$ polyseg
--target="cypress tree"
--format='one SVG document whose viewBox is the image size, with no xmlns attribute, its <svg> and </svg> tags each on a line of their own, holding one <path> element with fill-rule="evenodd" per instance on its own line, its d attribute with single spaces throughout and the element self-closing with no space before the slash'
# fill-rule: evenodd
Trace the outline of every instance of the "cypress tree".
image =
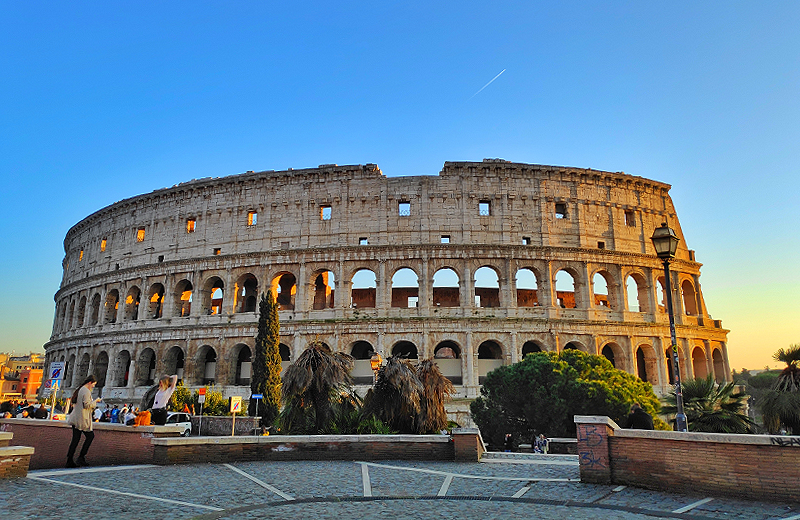
<svg viewBox="0 0 800 520">
<path fill-rule="evenodd" d="M 251 393 L 263 394 L 264 398 L 258 406 L 258 415 L 262 416 L 261 426 L 267 426 L 271 425 L 279 413 L 281 388 L 281 360 L 279 352 L 279 328 L 278 307 L 270 290 L 266 295 L 262 294 L 259 305 L 259 311 L 258 330 L 255 343 L 255 355 L 252 367 Z M 249 405 L 249 415 L 256 415 L 256 400 L 251 399 Z"/>
</svg>

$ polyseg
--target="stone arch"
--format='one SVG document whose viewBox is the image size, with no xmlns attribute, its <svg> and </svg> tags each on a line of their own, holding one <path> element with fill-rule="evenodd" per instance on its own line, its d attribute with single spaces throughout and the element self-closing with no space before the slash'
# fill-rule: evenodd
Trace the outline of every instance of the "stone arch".
<svg viewBox="0 0 800 520">
<path fill-rule="evenodd" d="M 130 352 L 126 349 L 122 349 L 116 358 L 116 368 L 113 386 L 124 387 L 128 385 L 131 356 Z"/>
<path fill-rule="evenodd" d="M 576 297 L 577 289 L 577 275 L 570 269 L 565 268 L 560 270 L 555 274 L 554 283 L 556 295 L 556 306 L 563 308 L 577 308 L 577 301 Z"/>
<path fill-rule="evenodd" d="M 664 276 L 657 277 L 656 286 L 656 302 L 658 309 L 659 313 L 667 313 L 667 305 L 665 287 L 665 280 Z"/>
<path fill-rule="evenodd" d="M 439 269 L 434 273 L 432 286 L 433 296 L 433 305 L 439 307 L 460 307 L 460 279 L 456 271 L 449 267 L 444 267 Z"/>
<path fill-rule="evenodd" d="M 183 278 L 176 286 L 174 294 L 174 315 L 177 317 L 187 317 L 191 315 L 193 295 L 193 284 L 188 280 Z"/>
<path fill-rule="evenodd" d="M 360 340 L 353 343 L 350 349 L 350 354 L 354 359 L 354 365 L 351 374 L 354 384 L 372 384 L 374 381 L 374 373 L 371 367 L 371 358 L 375 351 L 372 345 L 368 341 Z"/>
<path fill-rule="evenodd" d="M 478 365 L 478 383 L 482 385 L 487 374 L 493 370 L 503 365 L 503 350 L 500 344 L 493 340 L 486 340 L 481 343 L 477 349 L 478 357 L 477 363 Z"/>
<path fill-rule="evenodd" d="M 684 310 L 686 315 L 694 316 L 698 315 L 696 292 L 693 284 L 689 279 L 685 279 L 681 284 L 681 288 L 684 306 Z"/>
<path fill-rule="evenodd" d="M 112 289 L 107 294 L 105 302 L 104 321 L 105 324 L 112 324 L 117 322 L 117 313 L 119 305 L 119 291 L 116 289 Z"/>
<path fill-rule="evenodd" d="M 94 326 L 98 325 L 99 321 L 100 314 L 101 296 L 99 293 L 95 293 L 92 300 L 91 306 L 90 321 L 90 325 Z"/>
<path fill-rule="evenodd" d="M 658 377 L 657 361 L 655 351 L 651 345 L 643 344 L 636 349 L 636 367 L 637 375 L 642 381 L 650 383 L 655 386 L 659 384 Z"/>
<path fill-rule="evenodd" d="M 297 280 L 294 274 L 290 272 L 280 272 L 272 279 L 271 288 L 275 297 L 280 310 L 295 310 L 295 300 L 297 289 Z"/>
<path fill-rule="evenodd" d="M 615 309 L 614 301 L 613 288 L 615 285 L 613 276 L 607 270 L 599 270 L 592 276 L 592 281 L 593 303 L 595 307 L 611 309 Z"/>
<path fill-rule="evenodd" d="M 434 359 L 459 359 L 461 356 L 461 348 L 457 343 L 451 340 L 447 340 L 439 343 L 434 349 Z"/>
<path fill-rule="evenodd" d="M 77 323 L 77 327 L 83 327 L 85 324 L 85 317 L 86 313 L 87 299 L 85 295 L 82 295 L 79 301 L 78 308 Z"/>
<path fill-rule="evenodd" d="M 96 386 L 100 388 L 106 387 L 106 381 L 108 372 L 109 360 L 108 352 L 104 351 L 99 352 L 95 360 L 93 369 L 93 373 L 97 381 Z"/>
<path fill-rule="evenodd" d="M 222 309 L 224 298 L 224 281 L 218 276 L 212 276 L 207 279 L 203 285 L 202 296 L 202 314 L 207 315 L 217 315 L 222 314 Z"/>
<path fill-rule="evenodd" d="M 196 358 L 195 367 L 195 384 L 212 385 L 216 383 L 217 359 L 217 353 L 214 348 L 206 344 L 199 349 Z"/>
<path fill-rule="evenodd" d="M 698 346 L 692 349 L 692 366 L 695 379 L 703 379 L 709 376 L 705 351 L 702 347 Z"/>
<path fill-rule="evenodd" d="M 184 351 L 180 346 L 174 345 L 166 353 L 164 360 L 164 367 L 167 375 L 177 375 L 179 381 L 184 379 L 185 363 L 185 355 Z"/>
<path fill-rule="evenodd" d="M 237 386 L 250 386 L 252 367 L 252 350 L 247 344 L 236 344 L 231 351 L 231 360 L 233 365 L 231 372 L 232 376 L 231 384 Z"/>
<path fill-rule="evenodd" d="M 564 346 L 562 350 L 578 350 L 583 352 L 588 353 L 588 348 L 578 341 L 574 340 L 567 342 Z"/>
<path fill-rule="evenodd" d="M 234 288 L 234 313 L 240 313 L 255 312 L 258 306 L 258 279 L 251 273 L 247 273 L 240 276 L 235 283 Z"/>
<path fill-rule="evenodd" d="M 395 343 L 391 351 L 391 355 L 395 357 L 402 357 L 410 359 L 418 359 L 418 352 L 417 348 L 415 344 L 409 341 L 400 341 Z"/>
<path fill-rule="evenodd" d="M 714 375 L 716 383 L 722 384 L 727 378 L 724 362 L 724 358 L 721 349 L 713 349 L 712 354 L 712 358 L 714 370 Z"/>
<path fill-rule="evenodd" d="M 614 367 L 622 369 L 624 365 L 624 353 L 621 347 L 617 344 L 613 342 L 608 342 L 610 343 L 605 344 L 601 350 L 601 355 L 608 359 Z"/>
<path fill-rule="evenodd" d="M 351 279 L 351 308 L 376 308 L 376 276 L 374 272 L 367 268 L 361 268 L 356 270 Z"/>
<path fill-rule="evenodd" d="M 153 385 L 155 381 L 156 361 L 156 356 L 155 352 L 151 347 L 146 347 L 140 353 L 137 362 L 135 381 L 135 386 L 148 386 Z"/>
<path fill-rule="evenodd" d="M 89 353 L 84 353 L 77 367 L 77 383 L 76 381 L 75 386 L 79 385 L 85 380 L 89 373 L 90 357 Z"/>
<path fill-rule="evenodd" d="M 500 293 L 500 278 L 497 269 L 491 266 L 482 266 L 475 271 L 474 278 L 474 283 L 475 291 L 474 298 L 476 307 L 492 308 L 501 306 Z"/>
<path fill-rule="evenodd" d="M 137 321 L 139 314 L 139 309 L 141 294 L 139 287 L 134 285 L 129 290 L 126 296 L 124 312 L 124 319 L 127 321 Z"/>
<path fill-rule="evenodd" d="M 516 282 L 517 304 L 518 307 L 534 307 L 540 305 L 538 297 L 538 279 L 535 271 L 531 268 L 518 268 L 515 278 Z"/>
<path fill-rule="evenodd" d="M 65 373 L 65 381 L 64 383 L 65 387 L 71 387 L 77 383 L 73 383 L 73 376 L 75 371 L 76 357 L 73 353 L 69 358 L 66 366 Z"/>
<path fill-rule="evenodd" d="M 536 341 L 527 341 L 523 344 L 522 349 L 522 355 L 523 357 L 531 353 L 543 352 L 544 350 L 542 345 Z"/>
<path fill-rule="evenodd" d="M 291 362 L 291 349 L 286 345 L 280 342 L 279 347 L 279 353 L 282 362 Z"/>
<path fill-rule="evenodd" d="M 158 319 L 162 317 L 163 313 L 163 307 L 165 291 L 164 285 L 160 283 L 156 283 L 150 286 L 148 294 L 148 301 L 147 318 L 154 319 Z"/>
<path fill-rule="evenodd" d="M 648 302 L 649 294 L 649 288 L 645 277 L 641 273 L 633 272 L 626 277 L 626 293 L 627 309 L 632 312 L 649 312 L 649 306 Z"/>
<path fill-rule="evenodd" d="M 312 276 L 313 281 L 313 299 L 311 308 L 314 310 L 321 310 L 334 308 L 335 294 L 335 274 L 329 270 L 316 271 Z"/>
<path fill-rule="evenodd" d="M 66 324 L 68 325 L 64 328 L 67 330 L 71 330 L 74 326 L 74 313 L 76 304 L 74 299 L 71 300 L 67 314 L 67 319 Z"/>
<path fill-rule="evenodd" d="M 362 340 L 360 340 L 353 343 L 350 351 L 350 355 L 356 360 L 369 360 L 375 351 L 373 346 L 369 342 Z"/>
<path fill-rule="evenodd" d="M 392 277 L 391 300 L 391 307 L 400 308 L 418 307 L 419 291 L 418 275 L 413 269 L 406 267 L 401 267 L 395 271 Z"/>
<path fill-rule="evenodd" d="M 455 385 L 459 385 L 463 384 L 463 380 L 461 360 L 461 347 L 455 341 L 449 340 L 445 340 L 436 345 L 434 349 L 434 359 L 443 375 L 451 381 Z"/>
</svg>

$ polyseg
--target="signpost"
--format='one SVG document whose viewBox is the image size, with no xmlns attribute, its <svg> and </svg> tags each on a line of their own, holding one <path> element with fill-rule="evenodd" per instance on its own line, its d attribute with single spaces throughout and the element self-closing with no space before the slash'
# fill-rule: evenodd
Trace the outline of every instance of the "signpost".
<svg viewBox="0 0 800 520">
<path fill-rule="evenodd" d="M 206 391 L 206 387 L 201 387 L 203 388 L 198 389 L 198 401 L 200 408 L 200 415 L 198 425 L 198 435 L 201 435 L 202 417 L 202 412 L 203 404 L 205 401 Z"/>
<path fill-rule="evenodd" d="M 259 408 L 260 400 L 263 399 L 263 394 L 251 394 L 251 399 L 255 399 L 257 401 L 256 406 L 256 416 L 260 416 L 258 412 Z"/>
<path fill-rule="evenodd" d="M 62 362 L 51 362 L 49 367 L 47 380 L 46 380 L 42 391 L 42 395 L 45 399 L 52 396 L 50 418 L 52 419 L 55 414 L 55 404 L 60 383 L 64 378 L 66 366 L 66 362 L 60 361 Z"/>
<path fill-rule="evenodd" d="M 230 411 L 233 415 L 232 424 L 232 432 L 231 436 L 234 436 L 235 426 L 235 421 L 236 413 L 242 412 L 241 411 L 242 396 L 232 396 L 230 399 Z"/>
</svg>

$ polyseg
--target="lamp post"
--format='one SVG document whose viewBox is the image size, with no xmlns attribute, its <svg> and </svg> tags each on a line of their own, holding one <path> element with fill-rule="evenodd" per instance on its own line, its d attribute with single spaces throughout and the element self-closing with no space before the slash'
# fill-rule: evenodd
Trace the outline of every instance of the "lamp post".
<svg viewBox="0 0 800 520">
<path fill-rule="evenodd" d="M 660 227 L 655 230 L 651 239 L 654 245 L 657 256 L 663 261 L 665 277 L 665 289 L 669 319 L 673 370 L 675 382 L 675 390 L 677 410 L 676 419 L 676 426 L 678 431 L 684 432 L 688 431 L 682 393 L 678 350 L 675 329 L 669 263 L 675 256 L 677 245 L 680 240 L 672 229 L 668 227 L 667 223 L 663 223 Z"/>
<path fill-rule="evenodd" d="M 382 357 L 377 353 L 373 353 L 370 359 L 370 365 L 374 375 L 374 379 L 373 384 L 377 383 L 378 374 L 382 364 Z"/>
</svg>

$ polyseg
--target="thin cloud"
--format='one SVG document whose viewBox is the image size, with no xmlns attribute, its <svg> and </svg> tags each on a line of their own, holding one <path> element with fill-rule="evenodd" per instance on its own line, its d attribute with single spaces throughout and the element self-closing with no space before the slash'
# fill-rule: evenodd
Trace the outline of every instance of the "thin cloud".
<svg viewBox="0 0 800 520">
<path fill-rule="evenodd" d="M 493 78 L 474 94 L 468 99 L 471 99 L 474 97 L 482 91 L 498 78 L 501 75 L 507 70 L 505 69 L 504 69 Z"/>
</svg>

